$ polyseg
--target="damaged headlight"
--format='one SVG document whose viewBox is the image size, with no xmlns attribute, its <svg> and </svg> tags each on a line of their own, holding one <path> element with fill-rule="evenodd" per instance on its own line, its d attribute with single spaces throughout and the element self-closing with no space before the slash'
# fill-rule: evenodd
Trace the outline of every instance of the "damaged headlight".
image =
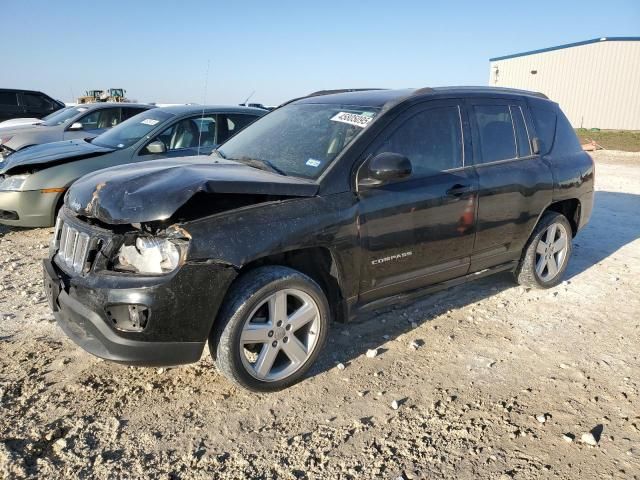
<svg viewBox="0 0 640 480">
<path fill-rule="evenodd" d="M 19 191 L 22 187 L 29 175 L 14 175 L 12 176 L 6 176 L 2 179 L 0 179 L 0 191 Z"/>
<path fill-rule="evenodd" d="M 115 259 L 114 266 L 115 270 L 146 274 L 157 274 L 168 273 L 174 270 L 179 266 L 185 246 L 184 244 L 178 244 L 166 239 L 155 237 L 138 237 L 133 245 L 122 245 Z"/>
</svg>

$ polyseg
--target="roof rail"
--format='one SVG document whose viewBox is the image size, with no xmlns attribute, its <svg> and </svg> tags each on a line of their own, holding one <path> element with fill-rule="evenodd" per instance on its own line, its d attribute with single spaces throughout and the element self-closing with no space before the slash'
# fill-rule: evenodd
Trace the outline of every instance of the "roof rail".
<svg viewBox="0 0 640 480">
<path fill-rule="evenodd" d="M 278 108 L 284 106 L 293 102 L 301 99 L 327 95 L 342 93 L 357 92 L 362 91 L 383 90 L 387 90 L 383 88 L 353 88 L 351 89 L 342 89 L 324 90 L 316 91 L 304 96 L 294 98 L 284 102 L 277 107 Z"/>
</svg>

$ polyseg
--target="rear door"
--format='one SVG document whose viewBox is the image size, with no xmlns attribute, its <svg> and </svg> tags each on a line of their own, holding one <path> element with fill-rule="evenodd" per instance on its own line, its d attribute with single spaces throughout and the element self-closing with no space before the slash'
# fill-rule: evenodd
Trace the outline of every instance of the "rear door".
<svg viewBox="0 0 640 480">
<path fill-rule="evenodd" d="M 550 166 L 539 155 L 533 154 L 530 141 L 533 136 L 532 124 L 526 104 L 518 98 L 510 99 L 470 99 L 467 103 L 471 121 L 474 149 L 474 160 L 479 182 L 477 230 L 470 271 L 476 271 L 513 260 L 518 259 L 540 213 L 551 201 L 553 182 Z"/>
<path fill-rule="evenodd" d="M 0 91 L 0 121 L 16 118 L 25 117 L 23 108 L 19 105 L 18 100 L 18 96 L 16 92 L 8 90 L 10 91 Z"/>
<path fill-rule="evenodd" d="M 455 100 L 429 102 L 409 108 L 391 123 L 373 143 L 368 152 L 370 157 L 383 152 L 397 153 L 406 156 L 412 162 L 412 174 L 407 179 L 395 183 L 359 189 L 360 223 L 363 249 L 366 259 L 361 276 L 360 300 L 366 302 L 443 281 L 466 274 L 469 266 L 475 230 L 476 174 L 465 154 L 469 149 L 467 124 L 463 105 Z"/>
</svg>

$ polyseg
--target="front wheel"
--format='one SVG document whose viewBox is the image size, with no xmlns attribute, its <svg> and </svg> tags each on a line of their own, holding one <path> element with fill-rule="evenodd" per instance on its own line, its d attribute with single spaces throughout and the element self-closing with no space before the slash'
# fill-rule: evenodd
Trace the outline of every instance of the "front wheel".
<svg viewBox="0 0 640 480">
<path fill-rule="evenodd" d="M 209 348 L 218 368 L 225 376 L 238 385 L 253 391 L 273 391 L 285 388 L 301 380 L 317 358 L 326 340 L 329 326 L 329 306 L 325 295 L 320 287 L 309 277 L 288 267 L 269 266 L 255 269 L 242 276 L 232 285 L 219 314 L 209 340 Z"/>
<path fill-rule="evenodd" d="M 560 213 L 549 211 L 544 214 L 533 232 L 525 248 L 519 265 L 515 273 L 517 282 L 522 285 L 539 288 L 550 288 L 559 284 L 567 267 L 572 250 L 572 229 L 566 217 Z"/>
</svg>

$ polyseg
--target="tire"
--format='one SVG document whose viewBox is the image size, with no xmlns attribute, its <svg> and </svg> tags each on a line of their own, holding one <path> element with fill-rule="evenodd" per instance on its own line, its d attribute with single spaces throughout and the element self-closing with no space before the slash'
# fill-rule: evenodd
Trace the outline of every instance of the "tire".
<svg viewBox="0 0 640 480">
<path fill-rule="evenodd" d="M 250 271 L 237 279 L 229 289 L 209 338 L 209 349 L 218 369 L 231 381 L 237 385 L 255 392 L 267 392 L 280 390 L 299 382 L 316 360 L 326 341 L 329 329 L 330 311 L 326 296 L 317 283 L 297 270 L 281 266 L 265 266 Z"/>
<path fill-rule="evenodd" d="M 549 211 L 544 213 L 534 230 L 525 247 L 519 264 L 515 272 L 516 280 L 520 285 L 543 289 L 554 287 L 560 283 L 567 267 L 572 251 L 572 228 L 564 215 L 556 212 Z M 554 236 L 553 248 L 548 246 L 549 234 Z M 564 250 L 560 249 L 564 238 Z"/>
</svg>

